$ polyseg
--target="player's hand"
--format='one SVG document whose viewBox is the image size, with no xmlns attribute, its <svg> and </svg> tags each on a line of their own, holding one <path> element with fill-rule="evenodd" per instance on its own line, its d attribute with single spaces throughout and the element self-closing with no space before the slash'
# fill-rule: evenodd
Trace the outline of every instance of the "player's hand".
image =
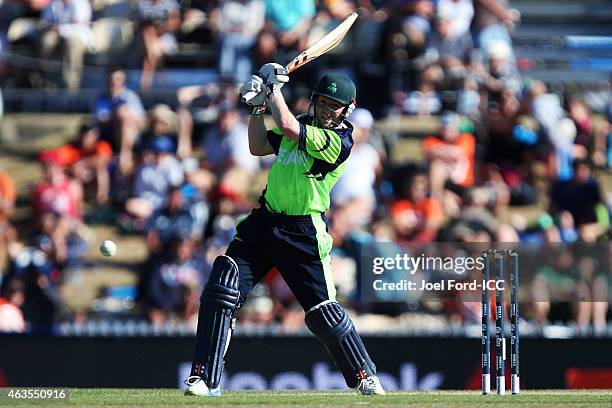
<svg viewBox="0 0 612 408">
<path fill-rule="evenodd" d="M 245 101 L 246 104 L 252 107 L 255 107 L 265 105 L 266 99 L 266 93 L 263 89 L 262 91 Z"/>
<path fill-rule="evenodd" d="M 259 73 L 263 78 L 267 87 L 270 88 L 269 86 L 279 84 L 278 88 L 289 81 L 288 71 L 285 67 L 277 63 L 267 63 L 260 68 Z"/>
<path fill-rule="evenodd" d="M 251 106 L 256 106 L 261 105 L 265 103 L 264 80 L 260 74 L 253 74 L 250 79 L 241 85 L 238 92 L 241 97 L 241 101 Z"/>
</svg>

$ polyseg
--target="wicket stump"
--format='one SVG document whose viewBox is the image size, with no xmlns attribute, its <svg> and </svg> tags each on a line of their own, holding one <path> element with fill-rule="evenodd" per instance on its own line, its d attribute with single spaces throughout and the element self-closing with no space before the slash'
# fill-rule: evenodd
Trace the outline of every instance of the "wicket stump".
<svg viewBox="0 0 612 408">
<path fill-rule="evenodd" d="M 493 260 L 495 270 L 494 275 L 496 280 L 495 291 L 495 326 L 496 378 L 496 390 L 498 395 L 505 395 L 505 368 L 506 352 L 504 295 L 505 289 L 505 265 L 509 265 L 510 285 L 510 328 L 511 350 L 511 394 L 520 394 L 519 366 L 519 276 L 518 254 L 510 250 L 488 250 L 483 253 L 484 265 L 483 271 L 482 304 L 482 334 L 481 338 L 482 354 L 482 393 L 486 395 L 490 394 L 490 297 L 488 284 L 490 277 L 490 265 Z M 503 282 L 501 286 L 496 282 Z"/>
</svg>

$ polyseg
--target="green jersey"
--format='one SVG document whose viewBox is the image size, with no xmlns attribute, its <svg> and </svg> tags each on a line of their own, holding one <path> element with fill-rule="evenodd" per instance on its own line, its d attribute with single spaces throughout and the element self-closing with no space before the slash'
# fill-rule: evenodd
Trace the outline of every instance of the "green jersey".
<svg viewBox="0 0 612 408">
<path fill-rule="evenodd" d="M 325 129 L 313 126 L 313 116 L 304 115 L 297 118 L 300 123 L 299 143 L 284 136 L 280 130 L 276 128 L 267 132 L 267 137 L 277 156 L 268 176 L 268 182 L 267 187 L 263 194 L 264 203 L 270 211 L 290 215 L 306 215 L 326 212 L 330 207 L 330 191 L 345 169 L 345 162 L 353 145 L 352 134 L 353 128 L 349 122 L 345 121 L 346 126 L 338 129 Z"/>
</svg>

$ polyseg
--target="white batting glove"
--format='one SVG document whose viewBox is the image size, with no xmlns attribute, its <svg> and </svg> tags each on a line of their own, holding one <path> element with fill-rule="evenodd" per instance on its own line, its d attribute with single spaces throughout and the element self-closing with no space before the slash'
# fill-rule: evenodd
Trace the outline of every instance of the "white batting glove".
<svg viewBox="0 0 612 408">
<path fill-rule="evenodd" d="M 277 63 L 267 63 L 262 66 L 258 72 L 264 80 L 269 93 L 280 90 L 283 85 L 289 81 L 288 71 L 285 67 Z"/>
<path fill-rule="evenodd" d="M 238 92 L 241 97 L 242 102 L 252 106 L 262 105 L 265 101 L 264 83 L 264 79 L 258 74 L 253 74 L 250 79 L 241 85 Z"/>
<path fill-rule="evenodd" d="M 266 97 L 266 93 L 263 89 L 262 91 L 247 101 L 247 105 L 254 107 L 258 106 L 265 105 Z"/>
</svg>

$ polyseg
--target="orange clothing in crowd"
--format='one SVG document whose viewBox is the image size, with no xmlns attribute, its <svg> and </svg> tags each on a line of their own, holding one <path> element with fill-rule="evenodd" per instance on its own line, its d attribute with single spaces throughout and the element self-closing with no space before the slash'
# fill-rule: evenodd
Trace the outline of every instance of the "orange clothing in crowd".
<svg viewBox="0 0 612 408">
<path fill-rule="evenodd" d="M 411 241 L 420 242 L 425 242 L 432 241 L 435 237 L 436 231 L 429 226 L 433 223 L 440 224 L 444 217 L 443 209 L 441 203 L 435 198 L 428 197 L 416 203 L 406 199 L 395 201 L 391 207 L 391 213 L 395 226 L 402 235 L 408 231 L 403 231 L 404 227 L 414 225 L 414 229 L 410 232 L 415 235 L 409 237 Z"/>
<path fill-rule="evenodd" d="M 448 163 L 450 167 L 451 180 L 456 184 L 466 187 L 472 186 L 474 182 L 475 153 L 476 143 L 474 136 L 468 133 L 461 133 L 452 143 L 435 136 L 429 136 L 424 139 L 423 144 L 423 149 L 426 154 L 433 152 L 438 148 L 442 146 L 455 146 L 461 149 L 464 154 L 460 157 L 456 157 L 454 162 Z"/>
<path fill-rule="evenodd" d="M 98 141 L 95 145 L 94 149 L 90 151 L 86 151 L 69 144 L 53 149 L 42 152 L 40 158 L 41 162 L 51 162 L 66 166 L 70 166 L 83 159 L 94 156 L 98 156 L 110 158 L 113 154 L 111 145 L 105 141 Z"/>
<path fill-rule="evenodd" d="M 93 151 L 89 152 L 80 149 L 79 154 L 80 154 L 79 159 L 82 159 L 87 157 L 96 156 L 111 158 L 113 154 L 112 147 L 107 141 L 101 140 L 96 143 Z"/>
<path fill-rule="evenodd" d="M 0 170 L 0 199 L 7 203 L 14 203 L 16 199 L 16 192 L 15 187 L 12 180 L 7 172 L 3 170 Z M 2 207 L 0 207 L 0 220 L 5 218 L 9 215 L 4 213 Z"/>
</svg>

